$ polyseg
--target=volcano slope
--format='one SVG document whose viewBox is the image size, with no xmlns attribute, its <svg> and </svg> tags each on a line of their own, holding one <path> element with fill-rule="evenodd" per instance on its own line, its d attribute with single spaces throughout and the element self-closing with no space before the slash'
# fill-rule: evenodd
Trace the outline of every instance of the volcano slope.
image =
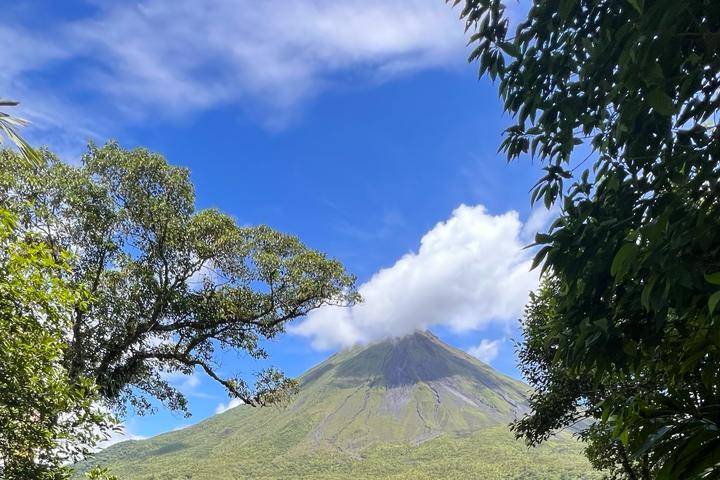
<svg viewBox="0 0 720 480">
<path fill-rule="evenodd" d="M 507 424 L 527 411 L 527 387 L 522 383 L 500 374 L 487 365 L 464 353 L 445 344 L 431 334 L 418 332 L 403 338 L 343 351 L 332 356 L 300 377 L 301 391 L 287 406 L 259 408 L 240 406 L 184 429 L 144 440 L 119 443 L 101 452 L 77 470 L 96 464 L 107 466 L 122 479 L 275 479 L 298 478 L 326 479 L 355 478 L 429 479 L 447 478 L 458 479 L 569 479 L 598 478 L 582 455 L 581 445 L 569 434 L 562 433 L 539 448 L 529 448 L 514 438 Z"/>
</svg>

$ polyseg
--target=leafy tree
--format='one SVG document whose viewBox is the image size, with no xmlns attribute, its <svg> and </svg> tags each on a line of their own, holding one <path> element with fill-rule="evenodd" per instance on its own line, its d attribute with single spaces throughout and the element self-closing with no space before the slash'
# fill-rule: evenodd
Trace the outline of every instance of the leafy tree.
<svg viewBox="0 0 720 480">
<path fill-rule="evenodd" d="M 720 102 L 720 2 L 709 0 L 534 0 L 527 16 L 512 34 L 501 0 L 464 0 L 462 12 L 474 46 L 470 59 L 480 63 L 480 71 L 498 79 L 500 94 L 513 119 L 501 147 L 510 160 L 529 153 L 542 161 L 545 173 L 533 190 L 532 201 L 559 202 L 563 212 L 547 234 L 537 235 L 537 262 L 559 279 L 556 319 L 550 332 L 557 349 L 551 360 L 575 379 L 582 379 L 592 390 L 606 388 L 622 391 L 596 404 L 601 422 L 639 458 L 647 451 L 654 460 L 664 459 L 656 478 L 689 478 L 720 474 L 720 265 L 720 134 L 715 122 Z M 568 402 L 555 418 L 558 427 L 567 421 L 577 403 Z M 519 431 L 533 439 L 532 425 Z M 614 377 L 618 385 L 607 384 Z"/>
<path fill-rule="evenodd" d="M 108 417 L 95 406 L 96 395 L 92 383 L 86 381 L 72 382 L 61 364 L 66 348 L 64 336 L 69 326 L 73 305 L 82 305 L 83 297 L 62 280 L 67 258 L 54 259 L 48 247 L 31 235 L 19 235 L 16 220 L 7 210 L 0 210 L 0 478 L 12 480 L 65 478 L 69 472 L 62 464 L 76 459 L 102 435 L 101 427 L 107 426 Z"/>
<path fill-rule="evenodd" d="M 559 345 L 557 329 L 562 328 L 563 320 L 558 315 L 558 302 L 562 295 L 560 281 L 549 274 L 543 280 L 537 292 L 531 293 L 522 321 L 523 339 L 517 348 L 521 371 L 533 389 L 530 399 L 531 413 L 516 421 L 512 426 L 515 431 L 526 438 L 529 444 L 536 445 L 549 438 L 554 431 L 569 426 L 579 432 L 582 439 L 587 443 L 586 454 L 594 467 L 607 472 L 610 480 L 649 480 L 657 466 L 651 468 L 650 455 L 646 453 L 635 459 L 624 444 L 613 437 L 613 431 L 600 423 L 602 410 L 597 406 L 616 397 L 624 398 L 628 391 L 635 391 L 640 387 L 653 389 L 655 385 L 628 384 L 625 378 L 612 372 L 606 372 L 602 382 L 593 382 L 584 377 L 579 377 L 563 363 L 556 361 Z"/>
<path fill-rule="evenodd" d="M 229 394 L 253 406 L 276 402 L 295 389 L 297 383 L 273 368 L 258 372 L 254 388 L 239 376 L 225 377 L 217 370 L 216 350 L 239 350 L 254 358 L 267 357 L 260 343 L 282 332 L 287 322 L 329 302 L 347 303 L 355 301 L 354 280 L 339 263 L 303 246 L 295 237 L 284 235 L 265 226 L 239 227 L 231 217 L 213 209 L 195 210 L 193 187 L 186 169 L 169 165 L 163 157 L 143 149 L 125 150 L 113 142 L 100 147 L 91 144 L 78 167 L 59 162 L 49 151 L 42 152 L 42 163 L 32 166 L 7 149 L 1 156 L 0 195 L 20 213 L 21 224 L 28 231 L 39 232 L 55 256 L 64 251 L 72 252 L 67 280 L 87 291 L 90 301 L 75 303 L 64 363 L 72 379 L 90 378 L 98 387 L 101 395 L 120 408 L 128 402 L 141 413 L 151 408 L 151 397 L 187 414 L 187 402 L 183 394 L 166 382 L 166 372 L 191 373 L 198 368 L 225 387 Z"/>
<path fill-rule="evenodd" d="M 581 433 L 581 437 L 587 444 L 585 453 L 594 468 L 606 472 L 605 480 L 649 480 L 655 477 L 658 467 L 657 463 L 651 468 L 648 454 L 642 455 L 637 458 L 631 454 L 626 446 L 620 441 L 614 438 L 612 430 L 596 422 Z"/>
</svg>

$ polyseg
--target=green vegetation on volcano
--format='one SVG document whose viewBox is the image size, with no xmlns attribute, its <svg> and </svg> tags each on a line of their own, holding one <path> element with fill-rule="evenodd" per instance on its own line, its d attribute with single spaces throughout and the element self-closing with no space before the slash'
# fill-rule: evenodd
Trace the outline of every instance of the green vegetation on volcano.
<svg viewBox="0 0 720 480">
<path fill-rule="evenodd" d="M 88 462 L 88 466 L 98 463 L 108 466 L 122 479 L 339 478 L 479 478 L 486 479 L 529 478 L 558 479 L 599 478 L 582 455 L 581 445 L 567 432 L 539 448 L 530 449 L 514 438 L 507 424 L 527 410 L 526 385 L 500 374 L 474 358 L 444 344 L 430 334 L 417 333 L 405 338 L 347 350 L 334 355 L 302 376 L 300 392 L 286 407 L 256 408 L 241 406 L 185 429 L 141 441 L 129 441 L 110 447 Z"/>
</svg>

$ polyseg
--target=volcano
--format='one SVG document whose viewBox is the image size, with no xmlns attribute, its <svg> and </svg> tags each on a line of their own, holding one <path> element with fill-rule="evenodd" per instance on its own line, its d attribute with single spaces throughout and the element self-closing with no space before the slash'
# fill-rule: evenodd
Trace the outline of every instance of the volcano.
<svg viewBox="0 0 720 480">
<path fill-rule="evenodd" d="M 121 442 L 99 453 L 85 465 L 105 465 L 122 479 L 271 479 L 304 478 L 313 479 L 368 478 L 421 479 L 597 478 L 582 455 L 581 445 L 568 433 L 561 433 L 538 448 L 529 448 L 513 437 L 508 424 L 528 411 L 528 386 L 502 374 L 473 357 L 444 343 L 429 332 L 417 332 L 405 337 L 341 351 L 300 376 L 300 392 L 286 406 L 258 408 L 240 406 L 184 429 L 144 440 Z"/>
</svg>

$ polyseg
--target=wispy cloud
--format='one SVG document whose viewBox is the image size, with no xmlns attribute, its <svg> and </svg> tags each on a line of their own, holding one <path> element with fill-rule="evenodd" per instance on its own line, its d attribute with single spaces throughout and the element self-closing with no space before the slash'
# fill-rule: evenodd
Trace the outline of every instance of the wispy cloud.
<svg viewBox="0 0 720 480">
<path fill-rule="evenodd" d="M 358 288 L 365 301 L 351 308 L 325 307 L 314 311 L 301 323 L 290 328 L 290 332 L 310 338 L 315 348 L 326 349 L 401 335 L 438 325 L 444 325 L 456 332 L 484 329 L 492 324 L 506 326 L 518 319 L 530 291 L 537 286 L 538 272 L 530 270 L 532 252 L 524 249 L 526 242 L 523 237 L 525 228 L 517 212 L 511 211 L 498 215 L 489 214 L 482 205 L 472 206 L 460 205 L 448 219 L 438 224 L 422 237 L 418 251 L 405 254 L 391 266 L 380 270 Z M 542 215 L 535 214 L 530 229 L 539 228 Z"/>
<path fill-rule="evenodd" d="M 483 362 L 489 364 L 498 356 L 500 346 L 502 342 L 502 339 L 492 340 L 482 339 L 480 344 L 469 348 L 467 352 L 471 355 L 477 358 Z"/>
<path fill-rule="evenodd" d="M 164 372 L 162 375 L 166 381 L 182 391 L 189 391 L 195 389 L 201 382 L 199 375 L 194 372 L 192 374 L 188 375 L 178 372 Z"/>
<path fill-rule="evenodd" d="M 59 23 L 52 31 L 31 31 L 16 25 L 0 25 L 0 45 L 6 53 L 1 61 L 0 88 L 24 102 L 26 111 L 41 129 L 72 129 L 83 136 L 106 133 L 119 125 L 150 119 L 183 117 L 221 105 L 237 105 L 270 126 L 281 125 L 294 115 L 300 103 L 336 85 L 380 82 L 414 70 L 464 64 L 464 36 L 457 12 L 441 1 L 423 0 L 269 0 L 261 2 L 246 0 L 147 0 L 140 2 L 116 2 L 101 4 L 87 17 Z"/>
<path fill-rule="evenodd" d="M 203 398 L 213 400 L 219 398 L 216 396 L 205 392 L 200 388 L 198 388 L 202 382 L 201 376 L 198 372 L 194 372 L 188 375 L 178 372 L 163 372 L 162 375 L 163 379 L 178 390 L 187 397 Z"/>
<path fill-rule="evenodd" d="M 222 403 L 218 404 L 215 410 L 215 414 L 220 414 L 239 406 L 243 404 L 242 400 L 235 398 L 233 398 L 226 403 Z"/>
<path fill-rule="evenodd" d="M 183 430 L 189 427 L 193 426 L 193 424 L 181 424 L 183 425 L 179 425 L 173 428 L 172 427 L 172 431 L 178 431 Z"/>
</svg>

